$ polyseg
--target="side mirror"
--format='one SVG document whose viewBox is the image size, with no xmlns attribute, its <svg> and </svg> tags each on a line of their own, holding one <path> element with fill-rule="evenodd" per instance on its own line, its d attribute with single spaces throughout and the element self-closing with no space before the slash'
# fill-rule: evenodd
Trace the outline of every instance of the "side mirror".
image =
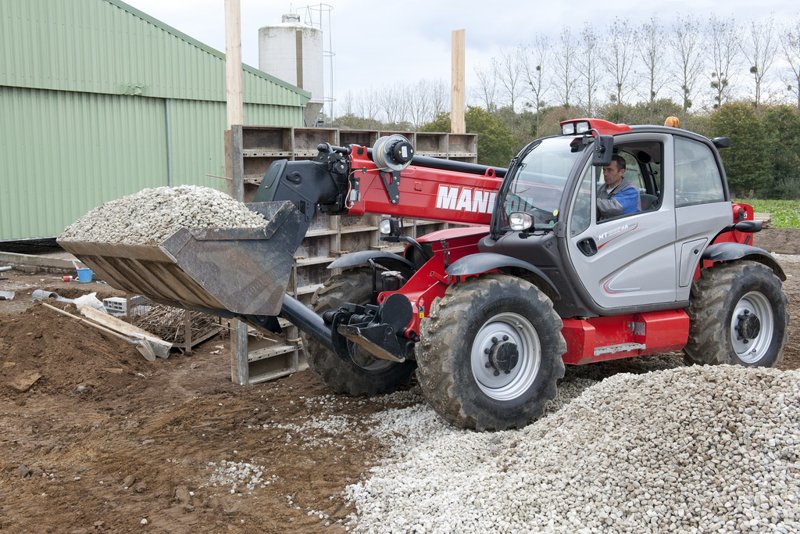
<svg viewBox="0 0 800 534">
<path fill-rule="evenodd" d="M 613 136 L 607 136 L 599 135 L 594 140 L 594 148 L 593 152 L 592 165 L 601 167 L 609 165 L 612 160 L 613 154 Z"/>
<path fill-rule="evenodd" d="M 731 141 L 729 137 L 717 137 L 713 139 L 712 138 L 712 142 L 717 149 L 726 148 L 731 147 Z"/>
</svg>

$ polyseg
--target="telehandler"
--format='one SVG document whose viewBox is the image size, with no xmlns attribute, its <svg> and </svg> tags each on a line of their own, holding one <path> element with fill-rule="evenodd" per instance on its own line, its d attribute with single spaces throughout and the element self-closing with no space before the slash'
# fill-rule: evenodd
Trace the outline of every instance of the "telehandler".
<svg viewBox="0 0 800 534">
<path fill-rule="evenodd" d="M 788 326 L 783 269 L 769 253 L 753 245 L 753 234 L 761 229 L 749 205 L 732 201 L 718 149 L 730 144 L 727 138 L 710 139 L 676 127 L 619 125 L 595 118 L 562 121 L 560 135 L 537 139 L 523 148 L 506 169 L 413 155 L 414 147 L 401 135 L 381 137 L 373 147 L 321 145 L 313 161 L 277 161 L 268 169 L 250 207 L 268 217 L 267 227 L 256 229 L 182 229 L 154 247 L 82 242 L 60 243 L 111 285 L 171 305 L 239 318 L 262 329 L 278 330 L 277 315 L 288 319 L 303 331 L 310 367 L 333 391 L 355 395 L 390 393 L 408 382 L 415 370 L 425 398 L 444 419 L 460 427 L 491 431 L 524 426 L 541 415 L 568 366 L 682 350 L 690 363 L 774 366 L 781 358 Z M 329 265 L 337 271 L 313 296 L 312 309 L 285 293 L 293 256 L 317 211 L 332 214 L 383 214 L 380 228 L 385 240 L 405 245 L 402 254 L 370 249 L 342 255 Z M 626 161 L 626 179 L 639 189 L 639 209 L 634 213 L 601 220 L 595 206 L 601 170 L 616 153 Z M 447 221 L 455 226 L 413 239 L 402 234 L 400 217 Z"/>
</svg>

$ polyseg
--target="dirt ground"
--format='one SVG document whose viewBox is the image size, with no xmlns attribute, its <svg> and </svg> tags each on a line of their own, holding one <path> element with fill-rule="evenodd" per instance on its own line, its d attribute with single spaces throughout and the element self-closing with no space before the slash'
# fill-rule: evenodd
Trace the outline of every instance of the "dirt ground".
<svg viewBox="0 0 800 534">
<path fill-rule="evenodd" d="M 33 288 L 49 289 L 71 298 L 92 290 L 101 298 L 119 294 L 102 283 L 78 284 L 61 282 L 61 274 L 26 274 L 15 270 L 0 274 L 0 290 L 16 290 L 15 300 L 0 302 L 0 530 L 11 532 L 296 532 L 342 531 L 350 509 L 341 495 L 345 486 L 366 475 L 380 457 L 381 445 L 358 425 L 369 415 L 390 406 L 385 399 L 356 399 L 332 395 L 307 371 L 266 384 L 244 387 L 230 383 L 226 339 L 220 336 L 203 343 L 192 355 L 173 353 L 169 359 L 149 362 L 127 343 L 30 301 Z M 784 287 L 790 302 L 790 338 L 781 368 L 800 368 L 800 231 L 768 229 L 757 236 L 757 245 L 777 253 L 788 276 Z M 317 422 L 340 416 L 355 425 L 354 431 L 336 433 Z M 223 467 L 237 466 L 242 479 L 237 485 Z"/>
</svg>

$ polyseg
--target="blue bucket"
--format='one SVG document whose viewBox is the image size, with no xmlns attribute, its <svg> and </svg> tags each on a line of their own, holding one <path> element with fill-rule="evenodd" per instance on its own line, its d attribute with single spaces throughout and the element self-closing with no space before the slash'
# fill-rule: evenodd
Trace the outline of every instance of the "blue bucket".
<svg viewBox="0 0 800 534">
<path fill-rule="evenodd" d="M 88 268 L 78 268 L 77 271 L 77 279 L 79 283 L 87 283 L 92 282 L 93 276 L 93 271 Z"/>
</svg>

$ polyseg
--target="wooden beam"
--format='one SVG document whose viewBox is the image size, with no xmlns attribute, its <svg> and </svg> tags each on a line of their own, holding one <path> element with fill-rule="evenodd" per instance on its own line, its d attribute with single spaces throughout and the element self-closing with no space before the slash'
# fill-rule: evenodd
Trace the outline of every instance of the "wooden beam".
<svg viewBox="0 0 800 534">
<path fill-rule="evenodd" d="M 241 55 L 241 33 L 240 0 L 225 0 L 225 25 L 226 47 L 226 85 L 227 107 L 227 127 L 243 124 L 243 79 Z"/>
<path fill-rule="evenodd" d="M 226 56 L 227 125 L 228 130 L 232 131 L 229 148 L 226 142 L 226 151 L 230 150 L 229 154 L 231 195 L 237 200 L 242 201 L 244 197 L 242 147 L 242 133 L 241 126 L 244 122 L 243 111 L 243 80 L 241 56 L 241 29 L 240 0 L 225 0 Z M 230 356 L 231 360 L 231 379 L 238 384 L 246 384 L 250 381 L 247 370 L 248 360 L 247 325 L 235 320 L 231 322 Z"/>
<path fill-rule="evenodd" d="M 461 29 L 452 31 L 451 58 L 451 133 L 461 134 L 466 133 L 465 120 L 465 30 Z"/>
</svg>

